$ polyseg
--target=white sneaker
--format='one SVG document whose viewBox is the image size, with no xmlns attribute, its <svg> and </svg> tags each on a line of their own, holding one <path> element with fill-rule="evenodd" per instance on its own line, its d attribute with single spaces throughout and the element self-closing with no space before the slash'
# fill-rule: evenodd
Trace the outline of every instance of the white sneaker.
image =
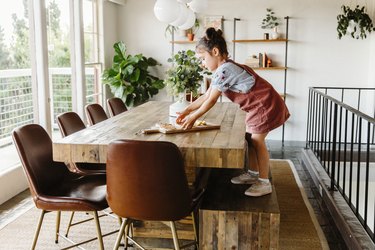
<svg viewBox="0 0 375 250">
<path fill-rule="evenodd" d="M 257 182 L 258 180 L 258 175 L 253 175 L 248 172 L 247 172 L 232 178 L 231 181 L 234 184 L 253 184 Z"/>
<path fill-rule="evenodd" d="M 270 182 L 266 183 L 267 182 L 258 181 L 245 191 L 245 195 L 255 197 L 257 197 L 265 195 L 272 193 L 272 186 Z"/>
</svg>

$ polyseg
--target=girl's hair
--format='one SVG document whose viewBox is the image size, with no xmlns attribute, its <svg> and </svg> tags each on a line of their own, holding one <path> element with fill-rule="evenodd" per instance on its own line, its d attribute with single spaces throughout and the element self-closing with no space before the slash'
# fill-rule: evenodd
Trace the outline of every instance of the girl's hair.
<svg viewBox="0 0 375 250">
<path fill-rule="evenodd" d="M 201 38 L 198 42 L 196 46 L 196 50 L 200 51 L 203 50 L 208 52 L 211 53 L 212 49 L 216 47 L 219 51 L 220 55 L 226 58 L 228 57 L 228 53 L 227 46 L 226 42 L 223 36 L 223 32 L 219 29 L 215 30 L 216 29 L 211 27 L 206 30 L 206 35 Z"/>
</svg>

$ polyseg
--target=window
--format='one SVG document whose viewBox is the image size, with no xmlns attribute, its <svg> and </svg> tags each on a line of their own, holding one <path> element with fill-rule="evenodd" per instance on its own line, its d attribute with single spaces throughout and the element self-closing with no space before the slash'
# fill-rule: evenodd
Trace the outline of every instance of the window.
<svg viewBox="0 0 375 250">
<path fill-rule="evenodd" d="M 19 0 L 15 0 L 6 3 L 6 7 L 0 8 L 0 172 L 6 168 L 17 165 L 19 161 L 18 157 L 12 144 L 11 135 L 12 130 L 16 127 L 34 122 L 33 103 L 33 93 L 31 77 L 29 39 L 29 22 L 28 13 L 29 11 L 27 1 Z"/>
<path fill-rule="evenodd" d="M 6 8 L 0 8 L 0 168 L 6 168 L 19 164 L 19 160 L 11 139 L 11 131 L 15 128 L 24 124 L 36 122 L 45 127 L 54 136 L 60 136 L 56 123 L 56 116 L 64 112 L 74 110 L 83 118 L 84 104 L 93 102 L 102 103 L 102 89 L 100 81 L 103 66 L 99 52 L 100 38 L 98 20 L 98 11 L 103 1 L 95 0 L 14 0 L 8 2 Z M 30 51 L 30 44 L 34 48 Z"/>
<path fill-rule="evenodd" d="M 48 78 L 51 104 L 51 114 L 53 129 L 58 130 L 56 119 L 57 115 L 68 111 L 72 111 L 72 80 L 71 49 L 70 42 L 71 44 L 70 27 L 70 10 L 69 1 L 63 0 L 45 0 L 46 14 L 46 25 L 48 57 L 49 74 Z"/>
<path fill-rule="evenodd" d="M 86 103 L 102 103 L 102 86 L 100 81 L 100 77 L 102 72 L 102 62 L 100 61 L 99 46 L 100 48 L 99 37 L 98 12 L 99 8 L 97 0 L 83 0 L 83 13 L 84 35 L 84 45 L 85 51 L 84 55 L 85 59 L 86 85 Z"/>
</svg>

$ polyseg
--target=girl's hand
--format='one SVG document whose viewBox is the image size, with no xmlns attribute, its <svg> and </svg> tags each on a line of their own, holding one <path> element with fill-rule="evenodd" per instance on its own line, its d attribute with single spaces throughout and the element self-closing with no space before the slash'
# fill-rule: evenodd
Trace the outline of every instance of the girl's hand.
<svg viewBox="0 0 375 250">
<path fill-rule="evenodd" d="M 195 123 L 195 121 L 198 119 L 193 115 L 189 115 L 191 116 L 186 116 L 182 121 L 181 126 L 184 130 L 189 129 L 191 129 Z"/>
<path fill-rule="evenodd" d="M 180 125 L 182 125 L 184 120 L 187 115 L 189 115 L 189 111 L 187 111 L 186 109 L 180 112 L 175 112 L 179 115 L 176 119 L 176 123 Z"/>
</svg>

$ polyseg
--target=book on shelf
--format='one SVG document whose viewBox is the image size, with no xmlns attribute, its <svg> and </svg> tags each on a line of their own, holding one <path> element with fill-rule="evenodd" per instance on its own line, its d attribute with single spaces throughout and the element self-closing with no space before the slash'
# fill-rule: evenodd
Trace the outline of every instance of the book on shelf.
<svg viewBox="0 0 375 250">
<path fill-rule="evenodd" d="M 247 59 L 246 58 L 245 64 L 250 67 L 252 68 L 259 67 L 259 58 L 258 60 L 257 56 L 253 55 L 252 56 Z"/>
<path fill-rule="evenodd" d="M 259 57 L 258 63 L 258 67 L 263 68 L 267 67 L 268 57 L 266 53 L 264 51 L 263 53 L 259 53 L 258 59 Z"/>
</svg>

